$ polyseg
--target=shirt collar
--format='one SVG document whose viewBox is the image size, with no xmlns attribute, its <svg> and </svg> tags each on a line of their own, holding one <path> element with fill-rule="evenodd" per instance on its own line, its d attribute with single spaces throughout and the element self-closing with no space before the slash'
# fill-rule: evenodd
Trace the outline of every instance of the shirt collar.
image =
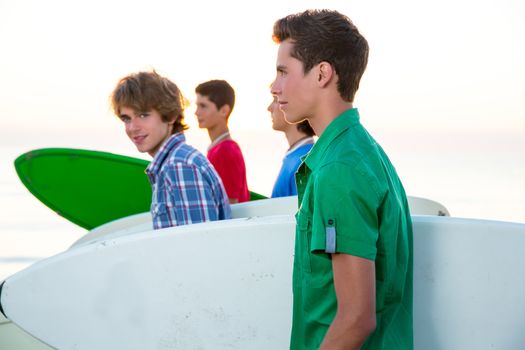
<svg viewBox="0 0 525 350">
<path fill-rule="evenodd" d="M 314 170 L 324 157 L 326 150 L 329 146 L 341 133 L 354 126 L 359 124 L 359 114 L 357 108 L 353 108 L 345 111 L 337 117 L 328 125 L 306 157 L 305 162 L 310 169 Z"/>
<path fill-rule="evenodd" d="M 307 144 L 314 144 L 314 139 L 312 136 L 309 136 L 305 137 L 294 144 L 293 147 L 288 150 L 285 155 L 285 158 L 289 155 L 291 154 L 301 147 Z"/>
<path fill-rule="evenodd" d="M 163 144 L 159 150 L 155 155 L 152 161 L 146 169 L 146 173 L 151 177 L 153 175 L 158 173 L 163 163 L 170 153 L 172 149 L 176 147 L 180 144 L 185 142 L 185 135 L 181 132 L 179 132 L 170 136 Z"/>
<path fill-rule="evenodd" d="M 230 135 L 229 131 L 226 132 L 220 135 L 209 145 L 207 149 L 208 151 L 214 147 L 224 139 L 230 136 Z"/>
</svg>

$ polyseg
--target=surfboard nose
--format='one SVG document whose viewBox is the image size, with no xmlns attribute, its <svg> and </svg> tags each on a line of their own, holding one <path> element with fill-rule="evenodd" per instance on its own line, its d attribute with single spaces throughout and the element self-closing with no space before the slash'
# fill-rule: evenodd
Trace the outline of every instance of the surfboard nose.
<svg viewBox="0 0 525 350">
<path fill-rule="evenodd" d="M 1 312 L 3 316 L 7 318 L 7 317 L 4 312 L 2 305 L 2 291 L 5 281 L 1 281 L 3 282 L 0 285 L 0 314 Z"/>
</svg>

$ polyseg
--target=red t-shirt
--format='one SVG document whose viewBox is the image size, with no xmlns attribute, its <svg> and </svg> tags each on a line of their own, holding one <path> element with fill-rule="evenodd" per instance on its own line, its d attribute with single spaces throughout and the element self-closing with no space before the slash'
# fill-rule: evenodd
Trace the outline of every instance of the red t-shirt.
<svg viewBox="0 0 525 350">
<path fill-rule="evenodd" d="M 232 140 L 224 140 L 216 145 L 208 151 L 207 157 L 218 173 L 221 178 L 229 198 L 238 200 L 238 202 L 248 202 L 250 197 L 247 184 L 246 169 L 244 159 L 240 148 L 236 142 Z"/>
</svg>

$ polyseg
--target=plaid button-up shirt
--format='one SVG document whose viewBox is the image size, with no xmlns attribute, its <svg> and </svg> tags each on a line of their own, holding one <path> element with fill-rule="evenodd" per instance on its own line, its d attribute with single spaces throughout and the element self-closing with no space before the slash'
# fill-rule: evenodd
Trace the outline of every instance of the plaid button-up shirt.
<svg viewBox="0 0 525 350">
<path fill-rule="evenodd" d="M 154 229 L 183 225 L 202 222 L 227 219 L 231 218 L 231 211 L 227 195 L 220 178 L 211 164 L 202 153 L 185 143 L 185 137 L 183 133 L 178 133 L 173 135 L 163 144 L 146 170 L 152 187 L 152 200 L 151 209 Z"/>
</svg>

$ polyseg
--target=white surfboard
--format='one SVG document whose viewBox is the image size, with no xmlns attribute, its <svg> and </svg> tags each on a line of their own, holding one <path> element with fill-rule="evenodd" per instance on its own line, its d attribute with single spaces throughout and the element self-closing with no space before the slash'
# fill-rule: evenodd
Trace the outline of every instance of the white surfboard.
<svg viewBox="0 0 525 350">
<path fill-rule="evenodd" d="M 42 261 L 6 280 L 2 293 L 1 300 L 6 316 L 31 334 L 54 347 L 66 349 L 275 349 L 277 344 L 286 344 L 289 336 L 290 282 L 293 245 L 293 216 L 274 216 L 265 218 L 241 219 L 191 225 L 141 233 L 78 247 Z M 23 305 L 28 294 L 37 294 L 46 298 Z"/>
<path fill-rule="evenodd" d="M 411 196 L 407 196 L 407 198 L 411 214 L 414 215 L 423 215 L 446 216 L 451 216 L 448 210 L 445 206 L 440 203 L 436 201 L 421 197 Z"/>
<path fill-rule="evenodd" d="M 151 217 L 149 213 L 143 213 L 134 215 L 108 223 L 94 229 L 73 244 L 73 247 L 77 247 L 83 244 L 87 244 L 102 240 L 128 235 L 136 232 L 149 231 L 152 226 Z M 232 205 L 232 214 L 234 218 L 241 218 L 285 214 L 294 214 L 297 207 L 297 196 L 286 197 L 242 203 Z M 30 336 L 15 325 L 4 319 L 0 324 L 0 349 L 6 348 L 13 349 L 34 350 L 51 349 L 31 336 Z M 437 215 L 448 214 L 447 209 L 439 203 L 428 199 L 416 197 L 408 197 L 409 204 L 412 211 L 420 214 Z M 32 347 L 28 344 L 34 344 Z"/>
<path fill-rule="evenodd" d="M 288 348 L 291 317 L 291 281 L 294 227 L 293 216 L 283 215 L 207 223 L 133 234 L 74 247 L 63 253 L 39 262 L 6 280 L 0 298 L 1 304 L 8 318 L 33 335 L 59 349 L 281 349 Z M 522 332 L 525 319 L 525 282 L 520 277 L 520 263 L 525 247 L 525 224 L 430 216 L 414 216 L 414 333 L 416 349 L 525 349 L 525 338 Z"/>
<path fill-rule="evenodd" d="M 153 226 L 151 214 L 148 212 L 134 215 L 113 221 L 100 226 L 92 230 L 75 242 L 72 246 L 76 246 L 97 240 L 104 239 L 108 237 L 116 237 L 133 233 L 147 231 L 151 230 Z M 245 202 L 231 205 L 232 215 L 232 219 L 241 218 L 256 217 L 276 215 L 294 214 L 297 209 L 297 196 L 284 197 Z"/>
<path fill-rule="evenodd" d="M 136 232 L 149 231 L 152 227 L 152 219 L 150 213 L 146 212 L 113 221 L 100 226 L 92 230 L 74 243 L 73 246 L 76 246 L 97 240 L 117 237 L 130 234 Z M 294 215 L 298 208 L 297 196 L 291 196 L 253 201 L 231 205 L 233 218 L 239 218 L 258 217 L 276 215 Z M 408 201 L 410 210 L 413 215 L 427 215 L 450 216 L 449 211 L 441 204 L 432 200 L 420 197 L 408 196 Z"/>
</svg>

